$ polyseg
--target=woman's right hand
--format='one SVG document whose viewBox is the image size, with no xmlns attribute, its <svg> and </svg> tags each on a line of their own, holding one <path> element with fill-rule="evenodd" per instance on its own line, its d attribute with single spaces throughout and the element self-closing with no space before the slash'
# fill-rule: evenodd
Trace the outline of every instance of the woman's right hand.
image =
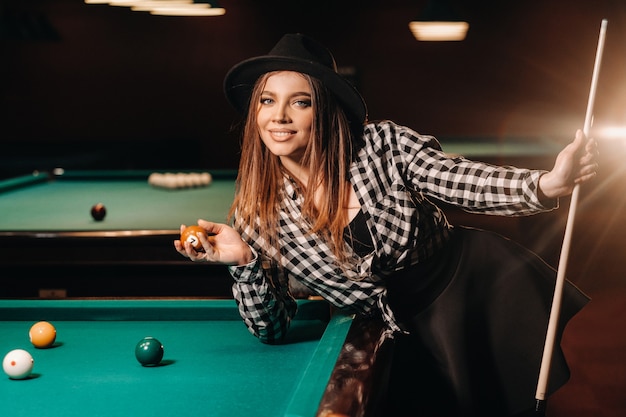
<svg viewBox="0 0 626 417">
<path fill-rule="evenodd" d="M 197 224 L 206 231 L 206 236 L 200 234 L 199 238 L 205 252 L 199 252 L 195 250 L 189 242 L 174 241 L 175 249 L 182 255 L 193 261 L 200 261 L 213 262 L 231 265 L 245 265 L 253 260 L 253 254 L 251 248 L 241 238 L 238 232 L 231 227 L 225 224 L 211 222 L 200 219 Z M 185 229 L 186 225 L 181 225 L 181 233 Z"/>
</svg>

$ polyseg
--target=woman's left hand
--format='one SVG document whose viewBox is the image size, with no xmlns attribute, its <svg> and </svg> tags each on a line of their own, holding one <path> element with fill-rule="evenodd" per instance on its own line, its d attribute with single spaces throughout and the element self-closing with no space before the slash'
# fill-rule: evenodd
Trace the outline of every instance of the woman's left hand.
<svg viewBox="0 0 626 417">
<path fill-rule="evenodd" d="M 543 197 L 548 198 L 555 198 L 565 196 L 571 194 L 576 184 L 579 184 L 589 180 L 595 176 L 598 167 L 597 158 L 598 154 L 597 143 L 594 139 L 587 139 L 581 130 L 577 130 L 574 141 L 569 144 L 558 154 L 553 169 L 541 177 L 539 183 L 539 190 Z"/>
</svg>

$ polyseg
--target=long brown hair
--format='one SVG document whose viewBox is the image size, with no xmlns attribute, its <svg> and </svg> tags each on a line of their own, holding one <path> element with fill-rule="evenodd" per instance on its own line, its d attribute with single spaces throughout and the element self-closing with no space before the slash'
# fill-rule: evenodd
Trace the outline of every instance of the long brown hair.
<svg viewBox="0 0 626 417">
<path fill-rule="evenodd" d="M 328 243 L 339 261 L 346 260 L 343 235 L 348 220 L 346 207 L 350 194 L 348 174 L 355 143 L 349 122 L 343 110 L 328 90 L 320 81 L 303 73 L 312 91 L 313 123 L 310 139 L 303 156 L 302 166 L 308 169 L 309 175 L 308 184 L 300 184 L 296 178 L 291 176 L 304 196 L 302 215 L 311 226 L 309 232 L 321 235 Z M 285 197 L 283 187 L 284 176 L 289 174 L 276 155 L 272 154 L 260 139 L 257 123 L 257 110 L 266 79 L 274 73 L 268 73 L 259 78 L 253 90 L 242 136 L 241 155 L 237 180 L 237 191 L 230 212 L 230 219 L 236 214 L 241 224 L 235 226 L 241 228 L 259 223 L 258 234 L 265 243 L 278 249 L 278 236 L 277 232 L 280 202 Z M 323 198 L 316 201 L 315 196 L 320 189 Z"/>
</svg>

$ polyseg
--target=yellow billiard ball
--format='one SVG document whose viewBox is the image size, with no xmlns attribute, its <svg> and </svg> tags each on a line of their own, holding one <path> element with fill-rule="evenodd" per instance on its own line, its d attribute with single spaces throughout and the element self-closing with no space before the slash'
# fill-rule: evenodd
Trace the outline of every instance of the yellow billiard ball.
<svg viewBox="0 0 626 417">
<path fill-rule="evenodd" d="M 54 343 L 56 339 L 56 330 L 54 326 L 48 322 L 44 321 L 41 321 L 34 324 L 29 331 L 29 335 L 31 343 L 37 348 L 46 348 L 51 347 Z"/>
</svg>

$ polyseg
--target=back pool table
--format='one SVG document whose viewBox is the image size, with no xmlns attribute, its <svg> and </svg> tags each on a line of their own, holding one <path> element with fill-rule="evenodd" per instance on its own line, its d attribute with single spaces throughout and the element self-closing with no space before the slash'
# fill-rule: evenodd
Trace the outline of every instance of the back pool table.
<svg viewBox="0 0 626 417">
<path fill-rule="evenodd" d="M 373 416 L 385 386 L 384 355 L 387 343 L 381 343 L 382 327 L 375 321 L 360 322 L 350 315 L 330 311 L 327 302 L 302 300 L 286 341 L 278 345 L 263 344 L 248 332 L 238 313 L 234 300 L 100 300 L 0 300 L 0 352 L 3 356 L 12 349 L 21 348 L 31 352 L 35 362 L 33 373 L 26 380 L 11 380 L 3 372 L 0 381 L 0 415 L 8 417 L 59 416 L 67 417 L 188 416 L 322 417 L 332 415 Z M 160 366 L 143 367 L 134 356 L 135 345 L 145 336 L 155 336 L 164 346 L 164 356 Z M 40 320 L 50 321 L 57 328 L 57 340 L 51 348 L 35 349 L 27 337 L 31 325 Z"/>
<path fill-rule="evenodd" d="M 0 297 L 78 297 L 101 296 L 107 297 L 180 296 L 230 296 L 231 279 L 225 267 L 200 265 L 189 262 L 173 250 L 172 242 L 178 235 L 179 224 L 192 224 L 199 218 L 224 222 L 235 192 L 235 171 L 209 171 L 215 180 L 210 187 L 172 190 L 151 187 L 148 182 L 149 171 L 68 171 L 41 173 L 0 181 L 0 273 L 6 285 L 0 287 Z M 442 142 L 443 149 L 453 155 L 463 155 L 488 162 L 549 169 L 561 145 L 553 140 L 542 138 L 536 140 L 459 138 Z M 513 238 L 528 236 L 525 220 L 468 215 L 460 210 L 445 206 L 446 213 L 454 223 L 496 230 Z M 99 202 L 105 203 L 107 214 L 102 222 L 93 221 L 90 214 L 91 206 Z"/>
<path fill-rule="evenodd" d="M 214 179 L 209 186 L 172 189 L 152 186 L 147 182 L 151 171 L 60 171 L 56 172 L 36 172 L 30 175 L 0 181 L 0 274 L 4 277 L 19 277 L 19 281 L 0 290 L 0 297 L 36 297 L 44 293 L 81 297 L 92 296 L 227 296 L 230 292 L 230 278 L 224 266 L 218 265 L 200 268 L 175 252 L 172 241 L 178 237 L 180 224 L 194 224 L 200 218 L 225 223 L 235 190 L 236 171 L 209 171 Z M 100 202 L 106 206 L 107 214 L 102 221 L 93 220 L 90 207 Z M 176 277 L 176 285 L 172 285 L 172 277 Z M 201 279 L 208 274 L 212 279 Z"/>
</svg>

